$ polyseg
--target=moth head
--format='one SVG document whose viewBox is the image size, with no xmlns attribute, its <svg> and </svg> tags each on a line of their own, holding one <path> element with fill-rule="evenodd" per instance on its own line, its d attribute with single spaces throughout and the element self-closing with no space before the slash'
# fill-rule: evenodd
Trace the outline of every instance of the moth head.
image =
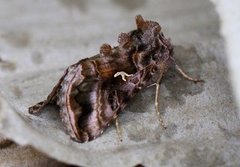
<svg viewBox="0 0 240 167">
<path fill-rule="evenodd" d="M 150 31 L 154 34 L 156 35 L 161 32 L 161 27 L 158 22 L 152 21 L 144 20 L 142 16 L 141 15 L 137 15 L 135 18 L 137 27 L 137 29 L 143 32 L 144 33 L 146 31 Z"/>
<path fill-rule="evenodd" d="M 139 36 L 141 40 L 140 41 L 140 45 L 144 46 L 146 47 L 152 45 L 150 46 L 154 47 L 156 46 L 158 42 L 157 41 L 162 32 L 161 31 L 161 27 L 157 22 L 145 20 L 143 18 L 141 15 L 137 15 L 135 19 L 136 19 L 137 31 L 139 33 L 138 37 Z"/>
</svg>

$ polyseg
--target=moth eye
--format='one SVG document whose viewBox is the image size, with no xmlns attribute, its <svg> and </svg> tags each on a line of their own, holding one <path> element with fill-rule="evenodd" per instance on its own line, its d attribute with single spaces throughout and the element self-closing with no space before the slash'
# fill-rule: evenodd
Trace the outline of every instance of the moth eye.
<svg viewBox="0 0 240 167">
<path fill-rule="evenodd" d="M 153 55 L 151 55 L 152 60 L 154 60 L 155 62 L 156 58 L 154 55 Z"/>
<path fill-rule="evenodd" d="M 151 70 L 152 73 L 155 73 L 157 71 L 157 67 L 155 65 Z"/>
<path fill-rule="evenodd" d="M 152 60 L 156 61 L 158 59 L 158 55 L 154 54 L 152 55 L 151 56 Z"/>
</svg>

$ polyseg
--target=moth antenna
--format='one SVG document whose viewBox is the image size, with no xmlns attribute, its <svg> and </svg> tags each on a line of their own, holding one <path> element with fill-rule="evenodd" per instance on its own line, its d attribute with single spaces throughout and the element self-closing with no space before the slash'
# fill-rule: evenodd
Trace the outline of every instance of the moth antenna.
<svg viewBox="0 0 240 167">
<path fill-rule="evenodd" d="M 119 122 L 118 117 L 116 117 L 115 122 L 116 130 L 118 137 L 119 141 L 122 142 L 122 131 L 121 131 Z"/>
<path fill-rule="evenodd" d="M 195 83 L 202 82 L 204 82 L 204 80 L 199 79 L 195 79 L 186 74 L 181 68 L 182 67 L 179 67 L 176 63 L 175 66 L 176 69 L 182 76 L 183 77 L 186 79 Z"/>
</svg>

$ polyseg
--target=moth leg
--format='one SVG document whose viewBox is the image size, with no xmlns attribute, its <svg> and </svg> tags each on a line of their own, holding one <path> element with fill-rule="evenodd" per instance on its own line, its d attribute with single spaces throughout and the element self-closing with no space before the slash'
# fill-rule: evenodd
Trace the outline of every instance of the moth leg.
<svg viewBox="0 0 240 167">
<path fill-rule="evenodd" d="M 118 136 L 119 141 L 122 142 L 122 132 L 120 128 L 118 116 L 115 120 L 116 131 Z"/>
<path fill-rule="evenodd" d="M 204 80 L 199 79 L 195 79 L 186 74 L 181 68 L 182 67 L 180 67 L 176 64 L 175 63 L 175 67 L 178 72 L 186 79 L 195 83 L 200 82 L 204 82 Z"/>
<path fill-rule="evenodd" d="M 156 86 L 156 83 L 155 83 L 148 85 L 147 88 L 154 86 Z"/>
<path fill-rule="evenodd" d="M 155 82 L 156 87 L 155 98 L 155 109 L 157 116 L 159 122 L 161 126 L 165 129 L 166 129 L 166 126 L 165 126 L 161 115 L 159 109 L 159 95 L 160 83 L 160 79 L 156 84 Z"/>
<path fill-rule="evenodd" d="M 123 81 L 126 81 L 126 77 L 129 77 L 134 75 L 132 74 L 127 74 L 126 72 L 122 71 L 115 73 L 114 76 L 115 77 L 121 76 Z"/>
</svg>

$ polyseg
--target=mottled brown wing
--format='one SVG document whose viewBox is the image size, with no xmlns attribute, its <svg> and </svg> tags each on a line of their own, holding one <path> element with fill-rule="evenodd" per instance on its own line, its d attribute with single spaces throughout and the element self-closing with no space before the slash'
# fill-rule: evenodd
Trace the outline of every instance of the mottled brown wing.
<svg viewBox="0 0 240 167">
<path fill-rule="evenodd" d="M 113 111 L 108 99 L 109 99 L 109 91 L 107 86 L 105 90 L 103 81 L 99 80 L 95 77 L 85 77 L 81 74 L 83 73 L 81 64 L 66 75 L 61 85 L 61 89 L 58 96 L 59 97 L 57 102 L 58 106 L 59 104 L 61 117 L 71 138 L 79 142 L 86 142 L 92 140 L 101 134 L 105 128 L 113 119 L 116 116 L 117 112 Z"/>
</svg>

